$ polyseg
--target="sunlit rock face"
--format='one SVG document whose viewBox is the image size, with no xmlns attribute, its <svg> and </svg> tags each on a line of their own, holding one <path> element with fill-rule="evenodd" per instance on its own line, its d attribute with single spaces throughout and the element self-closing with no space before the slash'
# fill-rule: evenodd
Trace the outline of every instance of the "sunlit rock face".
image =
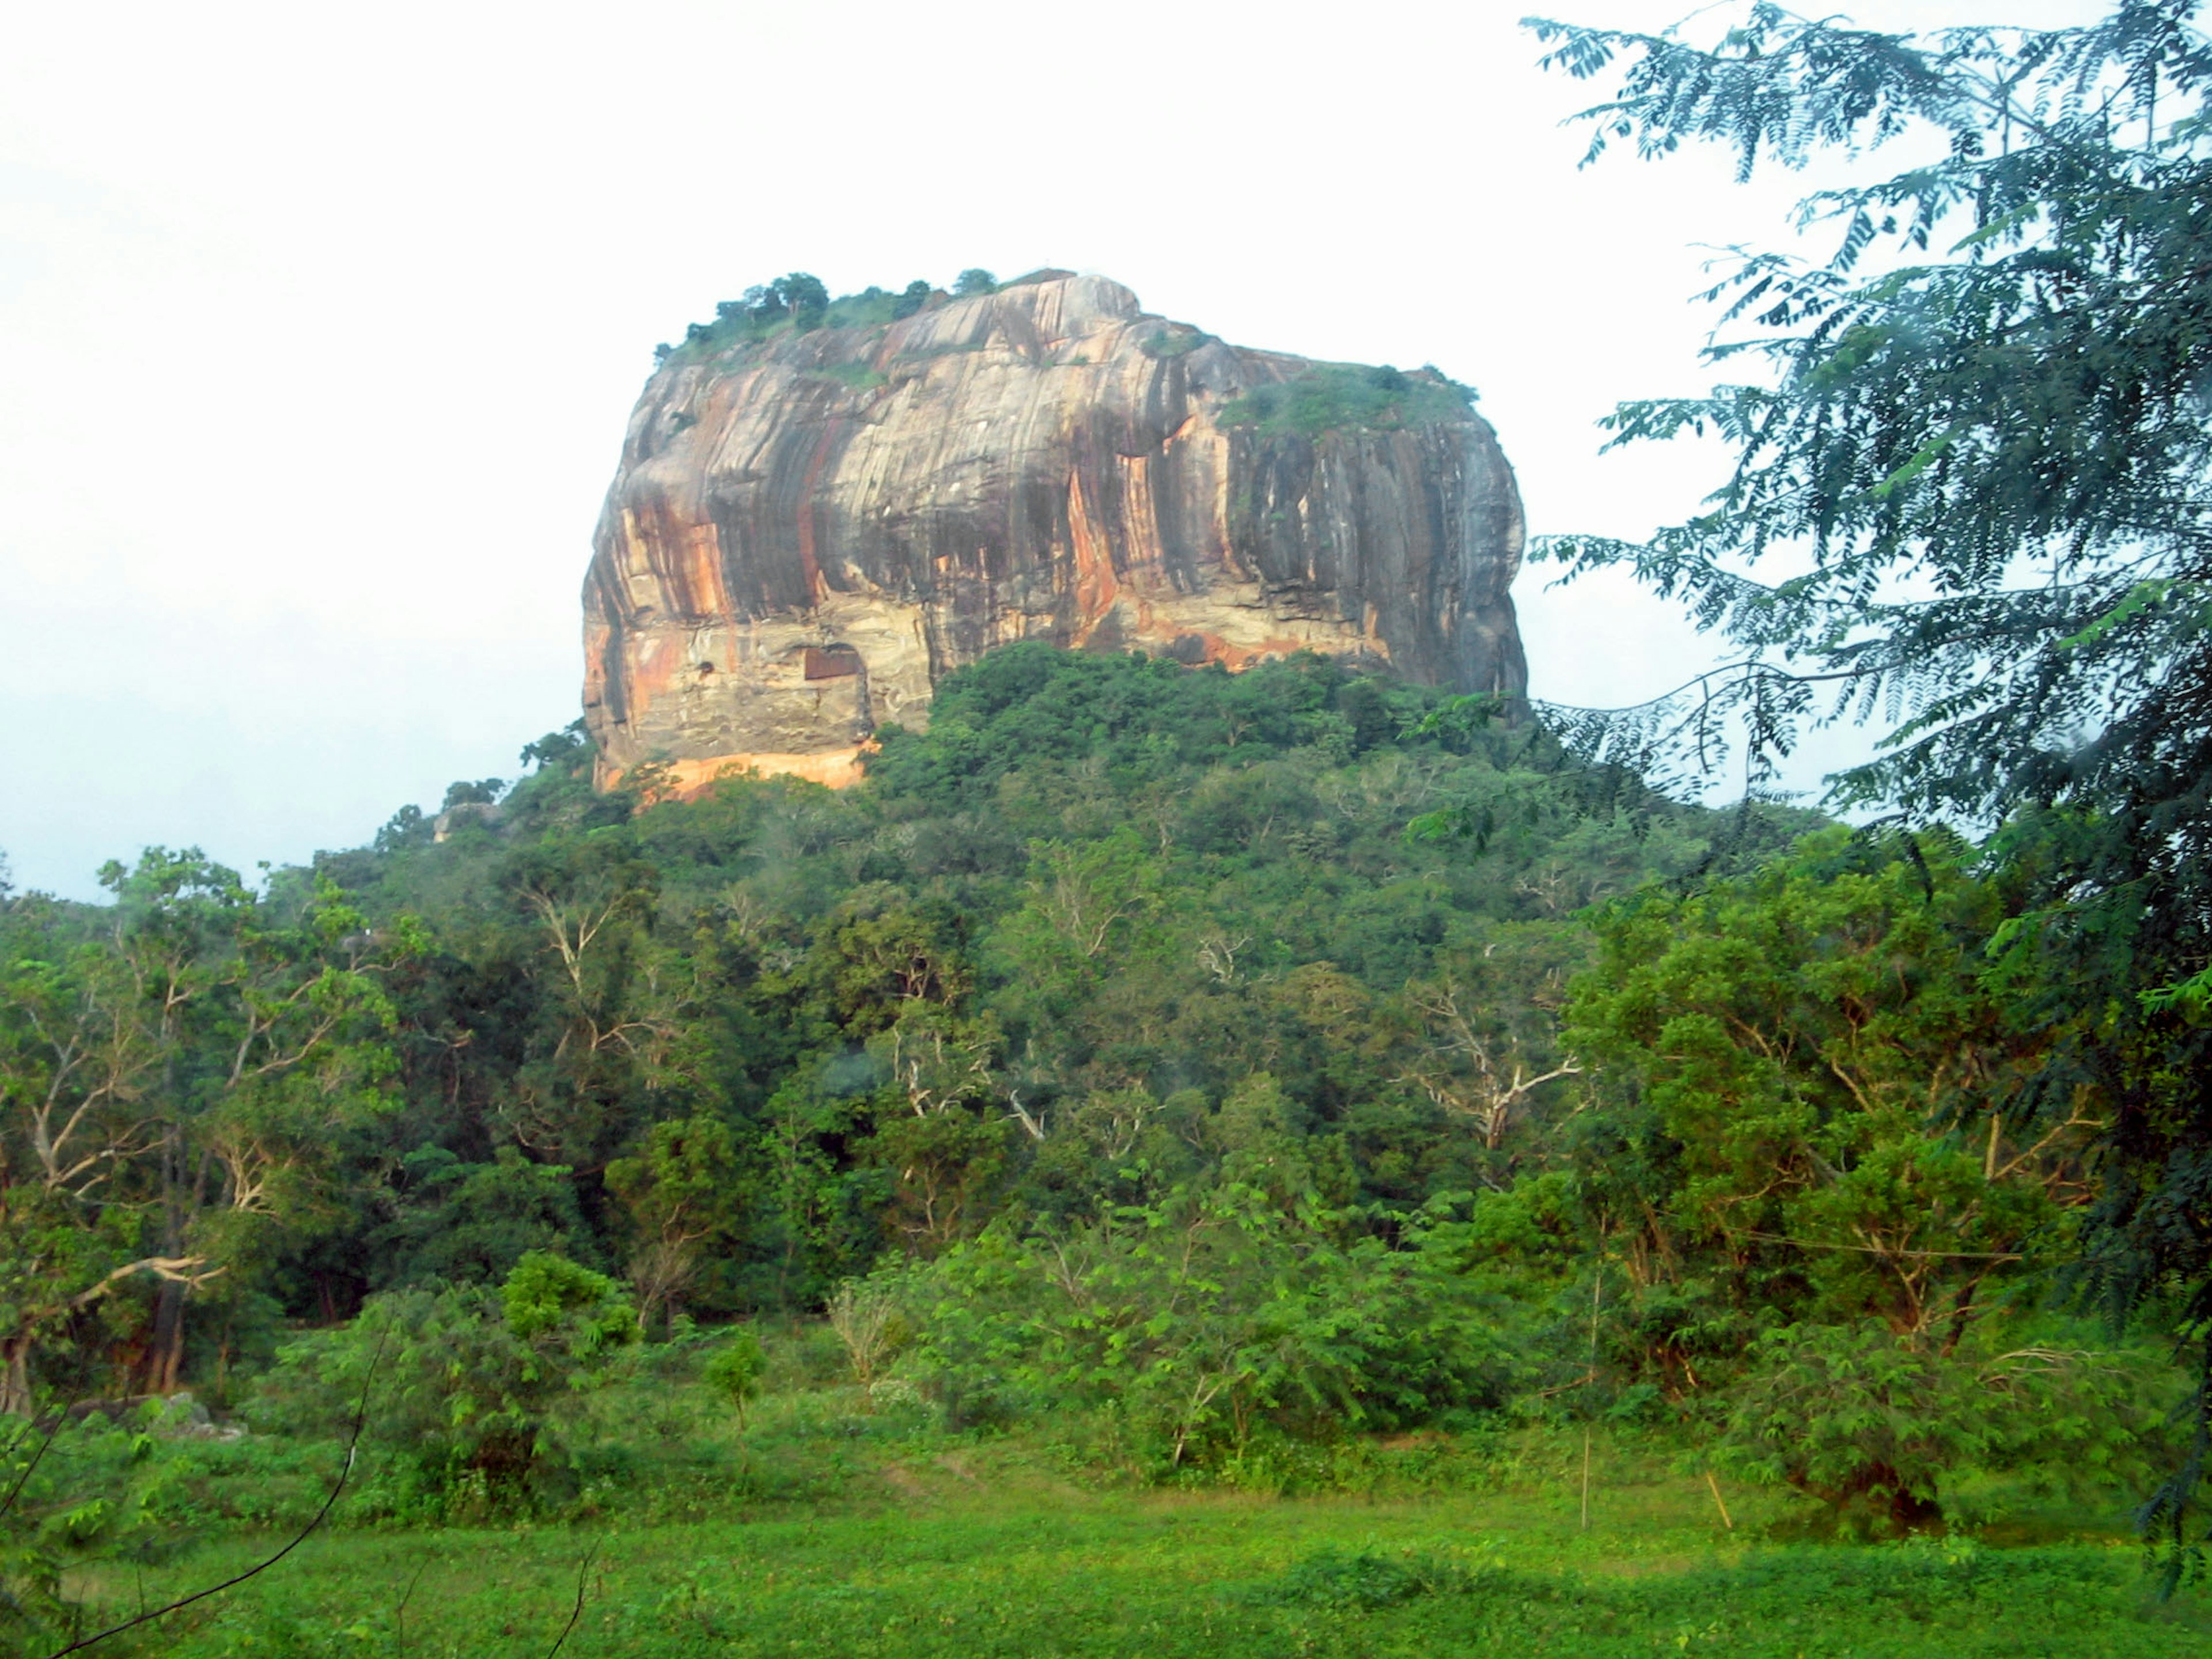
<svg viewBox="0 0 2212 1659">
<path fill-rule="evenodd" d="M 884 722 L 921 726 L 939 679 L 999 646 L 1023 640 L 1243 666 L 1306 648 L 1369 660 L 1420 683 L 1517 696 L 1526 672 L 1508 588 L 1521 560 L 1524 523 L 1512 472 L 1491 430 L 1438 378 L 1413 374 L 1407 408 L 1345 420 L 1260 418 L 1271 383 L 1310 383 L 1316 366 L 1297 357 L 1242 349 L 1141 311 L 1132 291 L 1104 278 L 1046 272 L 989 295 L 942 301 L 904 320 L 679 351 L 649 380 L 634 412 L 585 586 L 586 716 L 610 775 L 650 758 L 668 759 L 683 783 L 744 765 L 848 782 L 862 744 Z"/>
</svg>

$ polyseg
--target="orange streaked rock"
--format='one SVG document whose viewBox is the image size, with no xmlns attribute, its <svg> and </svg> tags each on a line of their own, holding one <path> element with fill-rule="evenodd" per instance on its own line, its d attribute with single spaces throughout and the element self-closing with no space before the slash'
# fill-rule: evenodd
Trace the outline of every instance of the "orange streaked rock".
<svg viewBox="0 0 2212 1659">
<path fill-rule="evenodd" d="M 1141 311 L 1130 291 L 1101 277 L 1051 275 L 994 294 L 944 303 L 902 321 L 679 352 L 649 381 L 634 414 L 585 588 L 586 714 L 611 777 L 650 757 L 670 757 L 689 788 L 742 764 L 840 785 L 857 778 L 856 748 L 886 720 L 920 726 L 941 677 L 1000 645 L 1032 638 L 1093 650 L 1139 650 L 1237 668 L 1306 648 L 1359 657 L 1425 683 L 1518 695 L 1526 678 L 1509 589 L 1521 556 L 1522 518 L 1512 474 L 1488 426 L 1427 376 L 1424 418 L 1299 434 L 1223 417 L 1235 399 L 1315 370 L 1304 359 L 1243 349 Z"/>
<path fill-rule="evenodd" d="M 863 758 L 872 746 L 863 744 L 848 750 L 798 754 L 757 753 L 673 759 L 658 763 L 665 768 L 669 793 L 680 799 L 692 799 L 718 781 L 752 774 L 763 777 L 789 775 L 837 790 L 859 782 L 864 775 Z M 597 782 L 601 789 L 614 787 L 628 773 L 605 767 Z"/>
</svg>

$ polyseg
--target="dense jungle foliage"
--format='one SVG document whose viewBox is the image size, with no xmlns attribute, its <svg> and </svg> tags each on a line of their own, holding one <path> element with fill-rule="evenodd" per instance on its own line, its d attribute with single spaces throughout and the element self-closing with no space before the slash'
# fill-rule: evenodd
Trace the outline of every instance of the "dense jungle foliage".
<svg viewBox="0 0 2212 1659">
<path fill-rule="evenodd" d="M 1735 378 L 1702 396 L 1624 402 L 1606 421 L 1618 444 L 1716 434 L 1732 463 L 1697 515 L 1636 540 L 1562 535 L 1540 549 L 1573 573 L 1626 566 L 1725 642 L 1730 660 L 1638 710 L 1555 712 L 1553 726 L 1585 755 L 1701 757 L 1740 720 L 1753 781 L 1813 722 L 1849 719 L 1880 734 L 1872 759 L 1830 780 L 1834 801 L 1916 823 L 1949 815 L 2018 836 L 2018 909 L 1992 944 L 2014 1002 L 2055 1033 L 2016 1121 L 2057 1124 L 2094 1101 L 2102 1177 L 2081 1233 L 2081 1281 L 2120 1317 L 2183 1289 L 2196 1377 L 2191 1441 L 2148 1506 L 2176 1572 L 2206 1538 L 2201 1510 L 2212 1465 L 2212 128 L 2205 116 L 2212 62 L 2199 0 L 2118 0 L 2095 21 L 2049 30 L 1984 25 L 1891 35 L 1759 1 L 1656 35 L 1531 20 L 1555 69 L 1613 81 L 1611 97 L 1583 112 L 1592 162 L 1618 146 L 1654 160 L 1699 143 L 1724 147 L 1739 173 L 1842 160 L 1845 182 L 1804 198 L 1796 221 L 1821 240 L 1796 248 L 1730 250 L 1706 299 L 1722 307 L 1707 359 Z M 1900 139 L 1916 152 L 1881 167 L 1871 154 Z"/>
<path fill-rule="evenodd" d="M 676 799 L 649 765 L 600 794 L 579 731 L 530 744 L 526 778 L 458 782 L 440 815 L 403 811 L 366 847 L 271 874 L 262 893 L 189 851 L 107 868 L 111 907 L 16 896 L 5 907 L 7 1383 L 11 1407 L 192 1388 L 267 1432 L 340 1438 L 374 1380 L 367 1438 L 390 1458 L 372 1504 L 398 1517 L 574 1504 L 578 1400 L 667 1353 L 743 1410 L 761 1368 L 750 1328 L 821 1316 L 862 1398 L 919 1399 L 949 1432 L 1082 1427 L 1085 1455 L 1144 1479 L 1238 1479 L 1351 1437 L 1572 1419 L 1684 1435 L 1707 1468 L 1799 1492 L 1842 1524 L 1881 1529 L 1995 1512 L 2035 1489 L 2111 1494 L 2148 1472 L 2178 1382 L 2161 1350 L 2117 1351 L 2051 1296 L 2094 1176 L 2095 1096 L 2031 1121 L 2019 1105 L 2063 1031 L 2031 1018 L 1989 966 L 2021 882 L 1954 836 L 1860 835 L 1791 807 L 1686 808 L 1620 771 L 1585 767 L 1497 708 L 1303 658 L 1243 673 L 1018 646 L 949 679 L 925 734 L 885 728 L 865 785 L 846 792 L 744 774 Z"/>
</svg>

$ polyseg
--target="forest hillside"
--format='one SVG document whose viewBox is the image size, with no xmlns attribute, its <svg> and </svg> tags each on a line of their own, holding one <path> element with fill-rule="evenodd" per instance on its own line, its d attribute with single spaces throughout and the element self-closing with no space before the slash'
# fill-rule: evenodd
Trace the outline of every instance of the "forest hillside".
<svg viewBox="0 0 2212 1659">
<path fill-rule="evenodd" d="M 607 794 L 575 730 L 529 744 L 523 778 L 457 782 L 438 815 L 403 811 L 369 844 L 249 886 L 188 851 L 109 868 L 112 908 L 17 897 L 6 908 L 10 1079 L 33 1108 L 11 1120 L 9 1206 L 43 1230 L 15 1260 L 8 1382 L 16 1399 L 193 1391 L 252 1420 L 337 1432 L 374 1346 L 403 1340 L 384 1364 L 470 1373 L 483 1415 L 422 1441 L 404 1509 L 573 1501 L 560 1400 L 522 1386 L 550 1331 L 576 1380 L 632 1347 L 830 1315 L 869 1389 L 894 1374 L 954 1431 L 1089 1423 L 1110 1464 L 1155 1479 L 1237 1470 L 1284 1449 L 1368 1434 L 1577 1418 L 1687 1431 L 1720 1466 L 1797 1492 L 1852 1526 L 1914 1526 L 1999 1476 L 2091 1487 L 2144 1474 L 2179 1376 L 2063 1311 L 2060 1269 L 2095 1185 L 2092 1097 L 2051 1115 L 2035 1098 L 2059 1032 L 1987 965 L 2018 884 L 1955 835 L 1854 832 L 1792 807 L 1685 807 L 1620 771 L 1583 765 L 1498 708 L 1303 657 L 1243 672 L 1030 645 L 1000 651 L 947 680 L 927 734 L 886 728 L 857 788 L 737 773 L 686 800 L 642 765 Z"/>
</svg>

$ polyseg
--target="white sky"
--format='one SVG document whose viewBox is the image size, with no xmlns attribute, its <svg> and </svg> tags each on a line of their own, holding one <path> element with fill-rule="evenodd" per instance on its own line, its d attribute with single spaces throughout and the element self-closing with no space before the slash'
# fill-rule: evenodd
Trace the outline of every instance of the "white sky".
<svg viewBox="0 0 2212 1659">
<path fill-rule="evenodd" d="M 518 747 L 578 712 L 578 592 L 597 512 L 653 348 L 748 285 L 805 268 L 836 291 L 1052 264 L 1111 275 L 1158 310 L 1243 343 L 1342 360 L 1435 364 L 1475 386 L 1519 472 L 1534 530 L 1638 532 L 1688 509 L 1717 477 L 1717 457 L 1683 446 L 1599 459 L 1594 421 L 1620 398 L 1703 390 L 1700 265 L 1711 245 L 1777 241 L 1803 180 L 1778 173 L 1737 188 L 1717 154 L 1576 169 L 1584 140 L 1556 124 L 1603 89 L 1539 73 L 1518 16 L 1539 0 L 1315 7 L 1128 0 L 1117 6 L 636 3 L 620 6 L 105 4 L 10 8 L 0 92 L 0 836 L 19 884 L 89 896 L 97 865 L 150 842 L 196 845 L 241 866 L 362 842 L 404 801 L 434 804 L 450 779 L 514 773 Z M 1540 568 L 1517 589 L 1537 696 L 1590 704 L 1640 699 L 1711 659 L 1665 608 L 1616 582 L 1544 593 Z M 1874 27 L 2087 21 L 2098 0 L 1863 0 L 1852 15 Z M 1553 15 L 1653 29 L 1692 9 L 1688 0 L 1555 0 Z"/>
</svg>

